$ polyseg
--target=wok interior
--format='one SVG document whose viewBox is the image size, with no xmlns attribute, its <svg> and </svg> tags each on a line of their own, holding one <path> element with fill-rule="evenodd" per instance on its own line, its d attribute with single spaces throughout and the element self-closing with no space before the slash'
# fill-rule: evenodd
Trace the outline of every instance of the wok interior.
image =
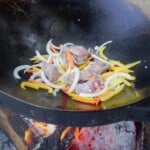
<svg viewBox="0 0 150 150">
<path fill-rule="evenodd" d="M 79 45 L 83 45 L 88 48 L 94 48 L 95 45 L 99 45 L 109 40 L 113 40 L 112 44 L 107 47 L 106 55 L 110 58 L 119 60 L 125 63 L 129 63 L 140 59 L 142 62 L 139 66 L 135 68 L 135 74 L 137 78 L 136 85 L 135 83 L 137 89 L 141 90 L 149 88 L 150 82 L 149 78 L 150 74 L 150 41 L 150 32 L 149 27 L 150 23 L 148 19 L 140 9 L 134 5 L 131 4 L 126 1 L 112 0 L 108 2 L 103 0 L 95 1 L 82 2 L 76 1 L 65 2 L 44 1 L 34 4 L 29 4 L 23 7 L 23 12 L 14 11 L 10 12 L 2 12 L 0 16 L 0 26 L 1 30 L 0 39 L 0 68 L 1 72 L 0 77 L 0 89 L 20 99 L 37 105 L 55 109 L 84 110 L 91 110 L 100 109 L 100 106 L 91 106 L 72 101 L 65 95 L 61 93 L 56 96 L 51 96 L 47 94 L 48 93 L 43 91 L 21 90 L 19 87 L 19 82 L 14 79 L 13 74 L 13 70 L 16 66 L 29 63 L 29 59 L 35 54 L 34 52 L 37 48 L 41 53 L 45 53 L 45 44 L 51 37 L 56 45 L 61 43 L 72 42 Z M 144 92 L 141 98 L 147 97 L 148 92 Z"/>
</svg>

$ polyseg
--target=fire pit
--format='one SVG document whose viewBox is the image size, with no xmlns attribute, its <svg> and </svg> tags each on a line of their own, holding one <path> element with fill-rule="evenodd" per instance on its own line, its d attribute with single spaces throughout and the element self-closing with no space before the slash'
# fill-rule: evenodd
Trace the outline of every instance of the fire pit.
<svg viewBox="0 0 150 150">
<path fill-rule="evenodd" d="M 49 149 L 70 150 L 82 150 L 84 147 L 86 150 L 115 149 L 128 149 L 135 150 L 133 149 L 139 150 L 143 147 L 143 143 L 144 127 L 142 123 L 136 123 L 129 121 L 124 121 L 112 124 L 100 126 L 90 127 L 81 127 L 63 126 L 47 123 L 42 122 L 31 119 L 24 116 L 7 111 L 3 109 L 0 109 L 0 119 L 4 121 L 0 123 L 0 127 L 9 136 L 7 137 L 1 129 L 0 136 L 0 140 L 1 144 L 5 149 L 10 148 L 16 150 L 16 149 L 29 150 L 44 150 L 48 147 Z"/>
</svg>

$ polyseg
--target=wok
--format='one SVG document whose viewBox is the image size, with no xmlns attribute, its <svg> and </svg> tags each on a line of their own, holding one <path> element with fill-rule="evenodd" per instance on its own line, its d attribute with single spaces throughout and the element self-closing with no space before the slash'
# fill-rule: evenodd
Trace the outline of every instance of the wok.
<svg viewBox="0 0 150 150">
<path fill-rule="evenodd" d="M 150 91 L 150 79 L 149 81 L 150 73 L 150 23 L 148 13 L 136 5 L 125 0 L 113 0 L 109 1 L 99 0 L 92 0 L 87 2 L 75 1 L 50 1 L 46 0 L 31 4 L 31 3 L 18 4 L 15 8 L 7 6 L 1 7 L 0 20 L 0 28 L 1 30 L 0 39 L 0 103 L 1 107 L 37 120 L 63 125 L 80 126 L 92 126 L 105 124 L 123 120 L 146 121 L 150 121 L 149 115 L 150 113 Z M 13 76 L 13 71 L 16 66 L 23 64 L 28 64 L 30 59 L 34 54 L 35 49 L 38 49 L 41 53 L 45 53 L 45 47 L 46 43 L 51 37 L 55 44 L 70 42 L 92 48 L 97 45 L 109 40 L 113 40 L 113 44 L 109 45 L 106 52 L 107 56 L 113 59 L 118 59 L 125 63 L 141 60 L 142 62 L 139 66 L 135 68 L 135 74 L 137 78 L 135 86 L 140 95 L 139 97 L 134 98 L 129 94 L 126 95 L 128 102 L 122 104 L 110 101 L 103 104 L 109 109 L 105 110 L 100 110 L 102 106 L 96 106 L 79 103 L 69 99 L 65 94 L 60 93 L 56 96 L 52 96 L 43 91 L 23 90 L 19 88 L 19 82 Z M 146 4 L 144 8 L 147 6 L 147 1 L 142 1 Z"/>
</svg>

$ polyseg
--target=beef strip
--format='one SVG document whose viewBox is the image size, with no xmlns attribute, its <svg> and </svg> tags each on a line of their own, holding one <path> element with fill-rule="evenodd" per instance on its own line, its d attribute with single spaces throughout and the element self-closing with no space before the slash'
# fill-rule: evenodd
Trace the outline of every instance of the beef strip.
<svg viewBox="0 0 150 150">
<path fill-rule="evenodd" d="M 92 77 L 92 76 L 96 76 L 106 71 L 109 67 L 109 65 L 99 60 L 95 61 L 90 62 L 90 64 L 81 71 L 80 76 L 80 80 L 85 81 Z"/>
<path fill-rule="evenodd" d="M 78 65 L 82 65 L 87 59 L 89 55 L 89 52 L 84 48 L 86 47 L 80 46 L 73 46 L 68 49 L 72 52 L 75 64 Z"/>
<path fill-rule="evenodd" d="M 74 62 L 76 65 L 82 65 L 87 59 L 90 54 L 89 53 L 86 48 L 82 46 L 77 45 L 75 46 L 64 47 L 64 51 L 69 51 L 71 52 L 73 56 Z M 67 64 L 66 59 L 65 53 L 63 52 L 61 55 L 62 59 L 64 62 L 64 64 Z"/>
<path fill-rule="evenodd" d="M 104 87 L 104 83 L 103 83 L 102 79 L 98 78 L 94 80 L 90 80 L 82 83 L 78 83 L 75 89 L 75 91 L 77 94 L 82 93 L 93 93 L 101 91 Z"/>
<path fill-rule="evenodd" d="M 98 77 L 101 73 L 105 72 L 109 67 L 109 65 L 99 60 L 95 60 L 91 62 L 90 61 L 89 65 L 82 70 L 81 70 L 80 74 L 80 78 L 79 81 L 81 82 L 89 80 L 92 76 Z M 67 82 L 69 84 L 71 84 L 73 81 L 74 77 L 74 73 L 72 73 L 68 74 L 64 79 L 66 83 Z"/>
<path fill-rule="evenodd" d="M 53 82 L 57 80 L 59 76 L 59 73 L 55 65 L 46 63 L 46 64 L 43 65 L 44 72 L 46 76 L 50 82 Z"/>
</svg>

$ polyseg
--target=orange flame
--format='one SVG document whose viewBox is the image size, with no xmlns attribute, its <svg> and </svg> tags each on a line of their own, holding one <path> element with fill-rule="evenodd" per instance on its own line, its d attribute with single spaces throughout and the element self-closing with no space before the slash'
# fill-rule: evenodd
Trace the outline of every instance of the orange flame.
<svg viewBox="0 0 150 150">
<path fill-rule="evenodd" d="M 74 130 L 74 138 L 77 140 L 79 140 L 80 132 L 80 128 L 78 127 L 77 126 Z"/>
<path fill-rule="evenodd" d="M 31 134 L 32 134 L 31 128 L 29 128 L 25 131 L 25 135 L 24 140 L 27 145 L 30 145 L 32 142 Z"/>
<path fill-rule="evenodd" d="M 56 125 L 45 123 L 43 122 L 33 121 L 30 127 L 25 131 L 25 135 L 24 140 L 27 145 L 31 145 L 34 137 L 39 138 L 43 138 L 48 136 L 52 134 L 53 134 L 56 129 Z"/>
</svg>

